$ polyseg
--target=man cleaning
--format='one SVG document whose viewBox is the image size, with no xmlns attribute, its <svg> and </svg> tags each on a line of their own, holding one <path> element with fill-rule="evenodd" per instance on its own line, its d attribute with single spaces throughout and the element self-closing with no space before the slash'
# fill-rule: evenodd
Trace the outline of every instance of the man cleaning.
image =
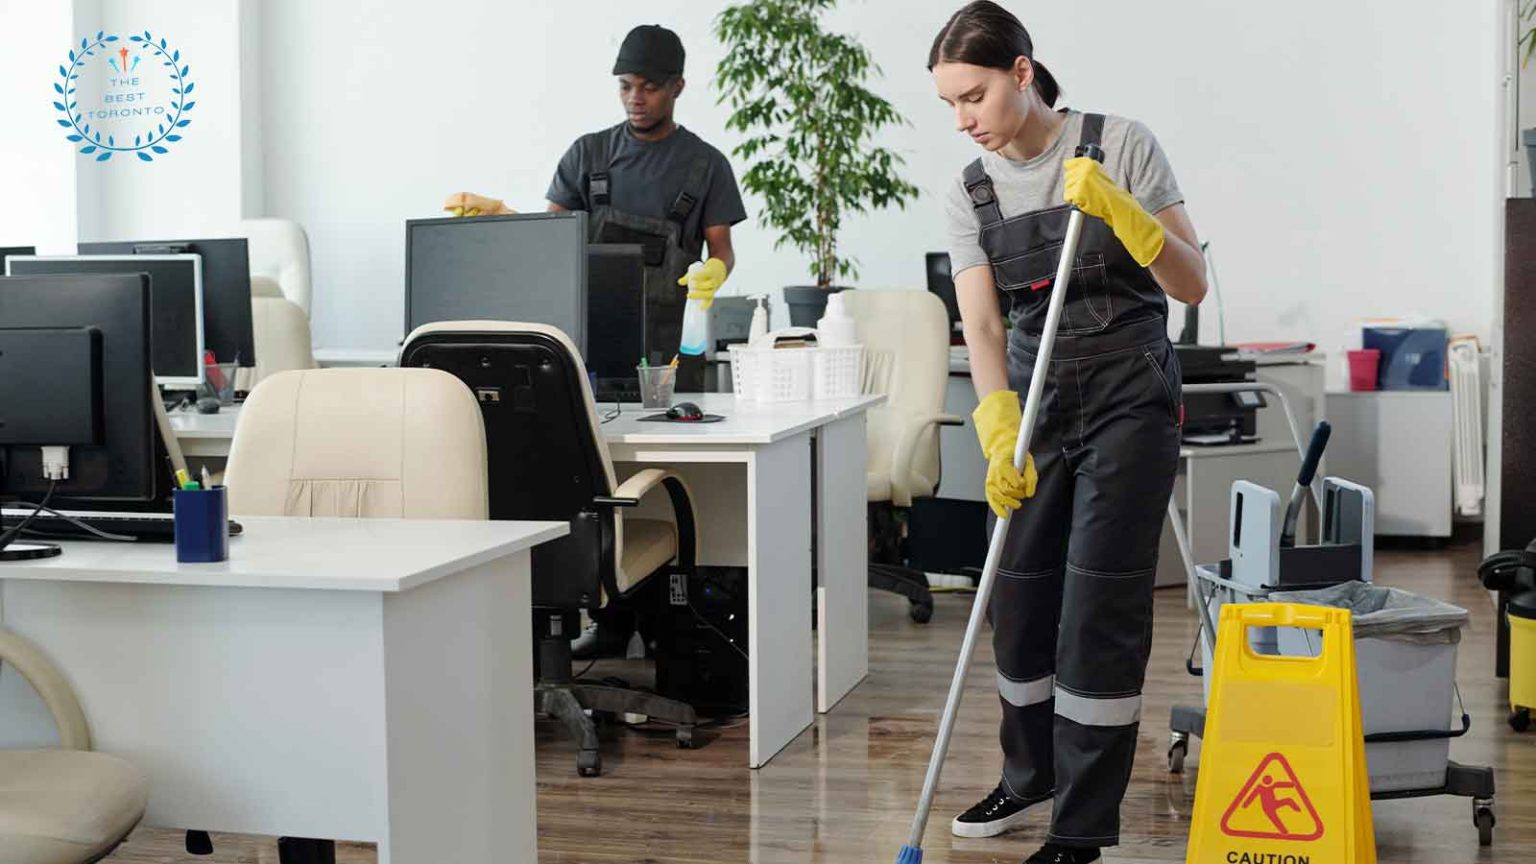
<svg viewBox="0 0 1536 864">
<path fill-rule="evenodd" d="M 723 153 L 674 121 L 675 104 L 685 89 L 685 49 L 676 33 L 656 24 L 633 28 L 623 41 L 613 68 L 626 118 L 623 123 L 579 137 L 562 157 L 546 195 L 549 210 L 589 212 L 590 242 L 638 244 L 644 248 L 648 362 L 655 365 L 670 363 L 680 344 L 685 301 L 696 298 L 707 308 L 735 265 L 730 228 L 747 217 L 732 168 Z M 572 646 L 577 660 L 621 653 L 634 630 L 633 613 L 611 603 Z M 449 197 L 444 209 L 462 217 L 510 212 L 502 201 L 464 192 Z M 683 357 L 680 362 L 676 387 L 681 393 L 704 390 L 703 358 Z M 690 275 L 690 265 L 698 261 L 707 246 L 707 260 Z"/>
</svg>

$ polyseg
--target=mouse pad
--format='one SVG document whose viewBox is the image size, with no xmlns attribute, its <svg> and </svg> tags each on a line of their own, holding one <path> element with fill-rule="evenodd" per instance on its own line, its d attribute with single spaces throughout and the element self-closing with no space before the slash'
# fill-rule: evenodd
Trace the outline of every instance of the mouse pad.
<svg viewBox="0 0 1536 864">
<path fill-rule="evenodd" d="M 637 418 L 641 422 L 661 422 L 692 425 L 719 422 L 725 419 L 724 415 L 706 414 L 697 420 L 672 419 L 667 417 L 664 412 Z"/>
</svg>

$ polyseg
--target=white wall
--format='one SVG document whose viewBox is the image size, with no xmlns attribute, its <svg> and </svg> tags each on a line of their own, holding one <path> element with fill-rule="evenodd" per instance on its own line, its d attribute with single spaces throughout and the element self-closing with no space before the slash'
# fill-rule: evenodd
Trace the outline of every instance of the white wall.
<svg viewBox="0 0 1536 864">
<path fill-rule="evenodd" d="M 1218 257 L 1229 339 L 1307 338 L 1331 345 L 1358 316 L 1420 313 L 1445 317 L 1457 329 L 1487 334 L 1499 270 L 1503 153 L 1498 140 L 1500 0 L 1415 5 L 1411 15 L 1388 0 L 1307 0 L 1266 6 L 1211 0 L 1014 5 L 1034 33 L 1039 55 L 1063 81 L 1071 105 L 1138 117 L 1160 136 L 1180 177 L 1195 223 Z M 609 0 L 532 5 L 470 0 L 448 6 L 394 0 L 387 4 L 270 0 L 262 5 L 261 78 L 267 213 L 299 219 L 310 231 L 315 264 L 317 344 L 329 347 L 385 347 L 400 335 L 404 218 L 433 215 L 444 193 L 469 188 L 500 195 L 520 209 L 540 208 L 553 165 L 572 137 L 620 120 L 608 64 L 623 34 L 633 23 L 661 22 L 679 31 L 689 49 L 690 88 L 680 107 L 680 121 L 724 148 L 732 143 L 709 82 L 720 53 L 708 30 L 721 4 L 658 0 L 642 8 Z M 974 152 L 956 133 L 923 68 L 929 42 L 953 5 L 909 0 L 845 0 L 832 24 L 859 34 L 887 74 L 877 86 L 913 123 L 884 139 L 908 158 L 908 176 L 926 195 L 907 211 L 877 214 L 849 225 L 844 246 L 862 261 L 864 286 L 921 286 L 922 251 L 943 248 L 942 189 Z M 750 293 L 805 281 L 804 260 L 749 223 L 737 229 L 739 270 L 728 290 Z"/>
<path fill-rule="evenodd" d="M 104 163 L 74 155 L 83 197 L 93 197 L 96 206 L 81 207 L 79 234 L 81 240 L 216 236 L 230 231 L 241 214 L 243 197 L 243 165 L 240 9 L 243 0 L 100 0 L 92 12 L 82 5 L 75 29 L 82 34 L 103 30 L 126 35 L 148 30 L 180 51 L 195 87 L 191 124 L 182 131 L 182 140 L 149 164 L 124 153 Z"/>
<path fill-rule="evenodd" d="M 58 77 L 57 67 L 67 56 L 73 37 L 73 11 L 70 3 L 39 3 L 34 0 L 0 0 L 0 21 L 9 36 L 0 57 L 0 169 L 0 246 L 30 245 L 51 253 L 74 251 L 77 208 L 73 150 L 55 121 L 58 115 L 52 106 L 53 86 Z"/>
</svg>

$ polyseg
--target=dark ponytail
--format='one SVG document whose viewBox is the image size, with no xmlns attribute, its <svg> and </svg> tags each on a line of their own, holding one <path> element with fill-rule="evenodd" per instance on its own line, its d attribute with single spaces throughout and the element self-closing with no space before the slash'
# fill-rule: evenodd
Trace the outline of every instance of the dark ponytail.
<svg viewBox="0 0 1536 864">
<path fill-rule="evenodd" d="M 1033 44 L 1028 31 L 1014 15 L 990 0 L 975 0 L 962 8 L 952 16 L 933 41 L 928 60 L 928 70 L 942 62 L 956 62 L 996 69 L 1013 70 L 1017 57 L 1023 56 L 1031 60 L 1034 71 L 1034 85 L 1046 105 L 1054 107 L 1060 95 L 1060 87 L 1052 74 L 1033 57 Z"/>
</svg>

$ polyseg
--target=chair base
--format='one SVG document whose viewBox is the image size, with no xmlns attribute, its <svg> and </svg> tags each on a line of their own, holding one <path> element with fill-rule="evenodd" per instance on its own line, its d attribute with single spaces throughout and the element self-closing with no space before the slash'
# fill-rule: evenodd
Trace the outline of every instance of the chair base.
<svg viewBox="0 0 1536 864">
<path fill-rule="evenodd" d="M 602 767 L 598 729 L 600 717 L 636 714 L 674 726 L 677 745 L 682 748 L 692 748 L 697 717 L 693 706 L 646 692 L 602 685 L 540 683 L 535 687 L 541 713 L 559 720 L 578 745 L 577 768 L 579 776 L 595 777 L 600 775 Z"/>
<path fill-rule="evenodd" d="M 868 569 L 868 585 L 872 588 L 905 596 L 909 602 L 909 616 L 915 623 L 927 623 L 933 615 L 933 598 L 926 575 L 920 571 L 898 565 L 871 563 Z"/>
</svg>

